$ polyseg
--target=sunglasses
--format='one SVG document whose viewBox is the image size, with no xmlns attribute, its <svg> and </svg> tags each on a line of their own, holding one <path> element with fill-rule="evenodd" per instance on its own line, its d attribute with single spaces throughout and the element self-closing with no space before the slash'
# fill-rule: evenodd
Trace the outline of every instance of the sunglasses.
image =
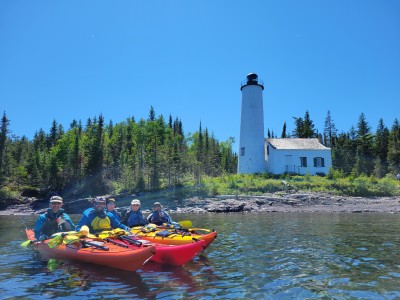
<svg viewBox="0 0 400 300">
<path fill-rule="evenodd" d="M 139 206 L 139 204 L 132 204 L 132 206 Z"/>
<path fill-rule="evenodd" d="M 103 202 L 95 202 L 95 205 L 105 205 L 105 203 Z"/>
</svg>

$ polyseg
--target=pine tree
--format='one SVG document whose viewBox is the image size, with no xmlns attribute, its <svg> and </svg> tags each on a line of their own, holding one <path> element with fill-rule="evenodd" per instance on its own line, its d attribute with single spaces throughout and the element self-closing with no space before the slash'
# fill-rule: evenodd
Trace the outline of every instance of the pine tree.
<svg viewBox="0 0 400 300">
<path fill-rule="evenodd" d="M 3 116 L 1 120 L 0 139 L 0 186 L 4 181 L 4 177 L 6 173 L 5 171 L 6 167 L 6 147 L 8 131 L 9 121 L 6 115 L 5 111 L 4 110 L 3 115 Z"/>
<path fill-rule="evenodd" d="M 356 135 L 354 127 L 352 127 L 349 133 L 342 132 L 337 138 L 335 143 L 332 148 L 332 168 L 343 171 L 343 174 L 350 175 L 354 167 L 355 161 L 354 163 L 355 158 L 356 148 Z"/>
<path fill-rule="evenodd" d="M 283 127 L 281 135 L 281 138 L 287 138 L 286 129 L 286 122 L 285 120 Z"/>
<path fill-rule="evenodd" d="M 388 128 L 384 124 L 383 119 L 381 118 L 378 125 L 375 136 L 375 154 L 376 158 L 374 164 L 374 174 L 379 178 L 384 177 L 387 172 L 388 168 L 387 156 L 388 152 L 389 136 L 389 132 Z"/>
<path fill-rule="evenodd" d="M 153 107 L 154 106 L 151 106 L 149 114 L 149 121 L 155 121 L 156 117 L 155 111 Z"/>
<path fill-rule="evenodd" d="M 334 143 L 334 139 L 336 138 L 337 134 L 337 130 L 334 123 L 332 119 L 330 110 L 328 110 L 327 116 L 325 120 L 324 133 L 324 142 L 325 146 L 330 147 L 332 147 Z"/>
<path fill-rule="evenodd" d="M 309 112 L 307 111 L 306 111 L 304 119 L 302 118 L 293 117 L 295 120 L 295 128 L 292 134 L 296 138 L 308 138 L 317 137 L 317 132 L 315 131 L 313 122 L 310 118 Z"/>
<path fill-rule="evenodd" d="M 371 175 L 373 170 L 373 163 L 375 158 L 374 153 L 373 142 L 374 144 L 373 135 L 371 134 L 371 130 L 367 122 L 364 114 L 362 113 L 359 118 L 357 126 L 357 136 L 356 140 L 357 144 L 356 160 L 356 164 L 355 166 L 357 174 L 362 174 Z"/>
<path fill-rule="evenodd" d="M 86 185 L 90 195 L 96 195 L 105 193 L 105 188 L 103 180 L 103 163 L 104 159 L 103 152 L 103 145 L 104 117 L 100 114 L 98 122 L 96 117 L 94 117 L 93 122 L 87 126 L 87 141 L 85 147 L 85 154 L 87 158 L 87 162 L 85 175 L 87 181 Z"/>
<path fill-rule="evenodd" d="M 304 138 L 312 138 L 317 136 L 317 134 L 314 128 L 315 127 L 312 120 L 311 121 L 310 116 L 308 110 L 307 110 L 305 114 L 303 125 L 301 131 L 301 137 Z"/>
<path fill-rule="evenodd" d="M 50 131 L 50 133 L 47 138 L 47 145 L 49 150 L 55 145 L 56 145 L 58 138 L 58 125 L 55 119 L 53 119 L 52 125 Z"/>
<path fill-rule="evenodd" d="M 302 118 L 301 117 L 299 118 L 293 117 L 295 120 L 295 128 L 292 133 L 293 137 L 298 138 L 304 137 L 302 135 L 304 122 Z"/>
<path fill-rule="evenodd" d="M 388 155 L 387 157 L 390 171 L 394 173 L 395 174 L 400 173 L 400 124 L 397 118 L 396 118 L 394 122 L 390 131 L 389 137 L 388 150 Z"/>
</svg>

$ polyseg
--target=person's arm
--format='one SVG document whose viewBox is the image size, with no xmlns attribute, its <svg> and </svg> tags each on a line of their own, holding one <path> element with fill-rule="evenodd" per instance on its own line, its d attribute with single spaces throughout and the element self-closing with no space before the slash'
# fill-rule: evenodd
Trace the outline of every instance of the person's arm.
<svg viewBox="0 0 400 300">
<path fill-rule="evenodd" d="M 153 213 L 150 213 L 147 217 L 146 219 L 148 223 L 151 223 L 151 219 L 153 215 Z"/>
<path fill-rule="evenodd" d="M 172 223 L 173 222 L 172 219 L 167 212 L 163 211 L 163 213 L 166 219 L 167 219 L 167 223 Z"/>
<path fill-rule="evenodd" d="M 125 230 L 129 232 L 130 230 L 131 229 L 127 226 L 123 224 L 111 213 L 107 212 L 107 216 L 109 217 L 111 224 L 112 229 L 120 228 Z"/>
<path fill-rule="evenodd" d="M 72 221 L 69 215 L 65 213 L 63 215 L 64 220 L 69 224 L 71 232 L 72 231 L 76 230 L 75 229 L 75 225 Z"/>
<path fill-rule="evenodd" d="M 87 225 L 87 227 L 90 223 L 90 219 L 87 214 L 83 214 L 81 218 L 75 228 L 75 231 L 80 231 L 81 227 L 85 225 Z"/>
<path fill-rule="evenodd" d="M 141 224 L 139 225 L 147 225 L 149 222 L 144 216 L 142 212 L 141 213 L 141 221 L 140 219 Z"/>
<path fill-rule="evenodd" d="M 126 211 L 125 214 L 124 213 L 121 217 L 121 223 L 125 224 L 123 225 L 128 225 L 128 223 L 127 223 L 129 219 L 129 213 L 130 215 L 129 211 Z"/>
<path fill-rule="evenodd" d="M 42 232 L 46 218 L 42 215 L 40 215 L 36 221 L 34 228 L 35 238 L 38 240 Z"/>
<path fill-rule="evenodd" d="M 168 223 L 172 223 L 173 221 L 171 217 L 170 217 L 168 213 L 167 212 Z"/>
</svg>

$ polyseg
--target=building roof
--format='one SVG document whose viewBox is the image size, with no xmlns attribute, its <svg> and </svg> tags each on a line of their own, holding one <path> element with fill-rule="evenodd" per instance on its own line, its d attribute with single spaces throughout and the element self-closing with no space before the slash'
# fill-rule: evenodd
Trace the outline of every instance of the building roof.
<svg viewBox="0 0 400 300">
<path fill-rule="evenodd" d="M 317 138 L 267 138 L 266 140 L 273 148 L 277 149 L 300 150 L 328 150 L 331 148 L 326 147 L 322 144 L 321 144 Z"/>
</svg>

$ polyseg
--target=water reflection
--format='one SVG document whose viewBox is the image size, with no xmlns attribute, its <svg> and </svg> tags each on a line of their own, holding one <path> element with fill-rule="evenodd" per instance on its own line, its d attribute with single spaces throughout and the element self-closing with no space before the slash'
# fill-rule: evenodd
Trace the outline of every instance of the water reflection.
<svg viewBox="0 0 400 300">
<path fill-rule="evenodd" d="M 372 214 L 355 215 L 347 214 L 207 214 L 203 215 L 173 215 L 176 220 L 190 219 L 199 227 L 217 228 L 219 233 L 217 239 L 205 252 L 182 268 L 150 263 L 137 272 L 127 272 L 78 262 L 64 261 L 43 261 L 38 254 L 30 249 L 22 249 L 18 245 L 25 239 L 22 229 L 21 220 L 17 217 L 0 217 L 0 231 L 3 241 L 0 251 L 0 292 L 2 297 L 38 299 L 49 298 L 75 298 L 96 299 L 100 297 L 113 299 L 240 299 L 321 298 L 337 298 L 400 299 L 400 216 Z M 25 221 L 34 223 L 34 217 L 28 217 Z"/>
</svg>

